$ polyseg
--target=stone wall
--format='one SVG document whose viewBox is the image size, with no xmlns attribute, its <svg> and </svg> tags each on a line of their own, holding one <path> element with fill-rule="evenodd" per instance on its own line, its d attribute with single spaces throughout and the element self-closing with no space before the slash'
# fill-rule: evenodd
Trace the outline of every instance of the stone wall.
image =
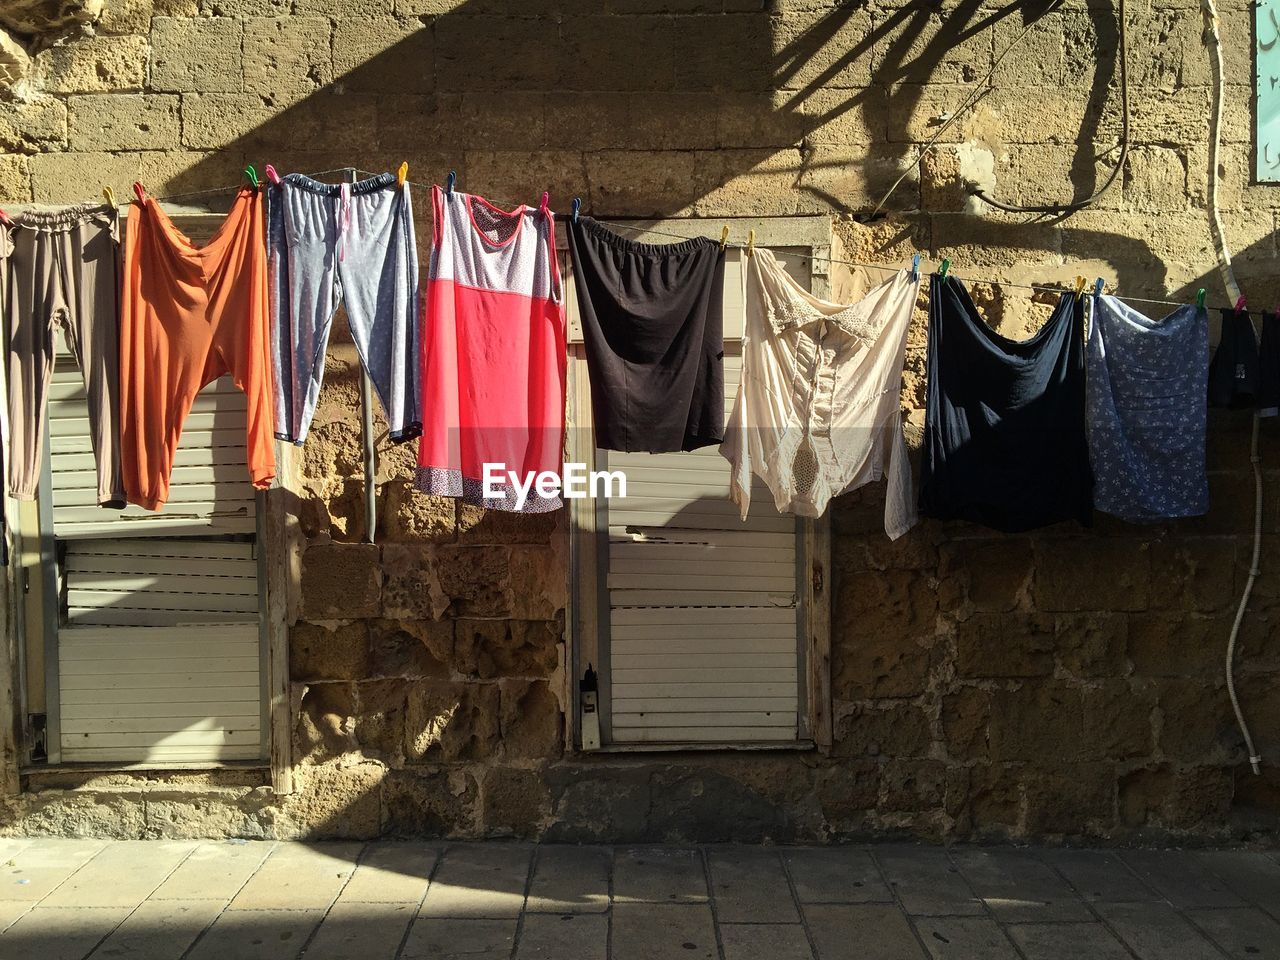
<svg viewBox="0 0 1280 960">
<path fill-rule="evenodd" d="M 380 445 L 378 545 L 365 545 L 356 371 L 349 342 L 336 332 L 320 409 L 301 464 L 302 616 L 290 635 L 297 791 L 277 799 L 257 773 L 26 776 L 27 794 L 8 802 L 5 830 L 122 835 L 364 836 L 395 834 L 629 840 L 826 839 L 903 834 L 938 839 L 1033 837 L 1114 841 L 1274 836 L 1280 805 L 1280 639 L 1280 475 L 1275 423 L 1263 425 L 1267 518 L 1261 577 L 1242 637 L 1240 683 L 1267 766 L 1261 778 L 1249 774 L 1222 681 L 1222 654 L 1249 563 L 1252 503 L 1247 414 L 1214 414 L 1211 427 L 1212 513 L 1196 521 L 1137 527 L 1100 517 L 1091 532 L 1064 525 L 1029 536 L 1002 537 L 968 525 L 925 523 L 896 544 L 883 538 L 879 488 L 835 503 L 833 641 L 835 744 L 831 754 L 577 756 L 563 749 L 565 558 L 564 518 L 489 514 L 410 493 L 412 450 Z M 1060 221 L 994 214 L 968 197 L 974 184 L 1016 203 L 1089 195 L 1113 163 L 1120 124 L 1114 7 L 1094 0 L 1012 9 L 974 1 L 833 3 L 816 0 L 525 0 L 112 0 L 18 5 L 1 17 L 0 204 L 76 201 L 140 177 L 155 195 L 189 194 L 235 182 L 246 161 L 308 171 L 411 164 L 411 178 L 429 182 L 456 168 L 463 186 L 501 200 L 534 198 L 546 187 L 560 210 L 577 194 L 599 216 L 831 215 L 845 257 L 874 262 L 949 256 L 958 275 L 1026 283 L 1102 275 L 1133 296 L 1189 298 L 1203 284 L 1221 301 L 1205 212 L 1209 69 L 1195 0 L 1130 5 L 1133 148 L 1118 185 L 1092 208 Z M 1254 304 L 1275 302 L 1277 191 L 1249 184 L 1250 23 L 1245 0 L 1221 4 L 1228 77 L 1221 208 L 1241 279 Z M 979 282 L 973 295 L 1002 333 L 1022 337 L 1045 317 L 1050 296 Z M 978 101 L 922 160 L 916 152 L 1025 28 L 1033 28 Z M 912 337 L 903 404 L 920 432 L 924 311 Z M 900 172 L 908 173 L 879 218 L 865 218 Z M 836 290 L 856 288 L 856 270 L 836 270 Z M 175 198 L 177 204 L 226 204 L 218 195 Z"/>
</svg>

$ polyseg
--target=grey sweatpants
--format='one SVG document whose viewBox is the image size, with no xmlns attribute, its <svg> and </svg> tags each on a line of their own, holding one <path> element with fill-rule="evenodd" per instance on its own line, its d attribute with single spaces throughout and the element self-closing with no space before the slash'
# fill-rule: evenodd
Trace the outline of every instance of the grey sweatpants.
<svg viewBox="0 0 1280 960">
<path fill-rule="evenodd" d="M 269 256 L 272 298 L 272 342 L 276 392 L 276 437 L 301 445 L 309 432 L 324 373 L 324 360 L 333 317 L 339 304 L 344 304 L 352 337 L 384 409 L 394 443 L 411 440 L 421 433 L 418 342 L 418 263 L 408 184 L 400 186 L 390 173 L 351 184 L 326 184 L 299 174 L 291 174 L 269 189 Z"/>
<path fill-rule="evenodd" d="M 98 503 L 121 509 L 126 501 L 120 464 L 119 395 L 119 235 L 116 210 L 102 204 L 88 204 L 49 212 L 31 211 L 16 217 L 16 225 L 0 243 L 0 275 L 5 322 L 8 329 L 8 396 L 11 438 L 7 480 L 12 498 L 33 501 L 41 471 L 49 391 L 55 355 L 55 327 L 62 328 L 67 346 L 79 368 L 87 390 L 90 436 L 97 469 Z"/>
</svg>

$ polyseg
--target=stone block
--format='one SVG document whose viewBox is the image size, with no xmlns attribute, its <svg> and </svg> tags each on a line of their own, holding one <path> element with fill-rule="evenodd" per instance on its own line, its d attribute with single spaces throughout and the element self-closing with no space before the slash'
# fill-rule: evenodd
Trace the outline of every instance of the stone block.
<svg viewBox="0 0 1280 960">
<path fill-rule="evenodd" d="M 294 14 L 320 16 L 333 18 L 348 17 L 354 20 L 391 14 L 395 11 L 395 0 L 293 0 Z"/>
<path fill-rule="evenodd" d="M 761 216 L 795 215 L 815 211 L 821 203 L 815 196 L 818 186 L 811 191 L 797 190 L 806 180 L 826 175 L 808 166 L 806 151 L 790 148 L 776 151 L 768 148 L 751 150 L 723 149 L 695 154 L 694 163 L 699 179 L 694 186 L 693 209 L 697 217 L 721 217 L 738 215 L 745 209 L 753 209 Z M 845 184 L 841 187 L 840 200 L 846 197 Z M 855 178 L 861 175 L 859 171 L 851 173 Z M 849 170 L 854 171 L 856 166 L 850 163 Z"/>
<path fill-rule="evenodd" d="M 538 771 L 496 766 L 488 769 L 484 775 L 480 813 L 482 832 L 487 836 L 537 838 L 550 822 L 551 807 L 551 795 L 545 779 Z"/>
<path fill-rule="evenodd" d="M 1022 16 L 1008 16 L 997 21 L 992 29 L 993 55 L 998 56 L 1018 40 L 1017 52 L 1003 62 L 999 76 L 1006 82 L 1015 76 L 1017 82 L 1036 87 L 1058 86 L 1064 82 L 1065 73 L 1064 14 L 1048 13 L 1036 17 L 1040 10 L 1029 10 Z M 1029 25 L 1031 29 L 1027 36 L 1019 40 L 1020 36 Z M 1073 58 L 1082 51 L 1072 50 Z"/>
<path fill-rule="evenodd" d="M 679 38 L 674 20 L 670 17 L 645 15 L 621 17 L 606 14 L 569 17 L 562 24 L 559 56 L 555 58 L 560 76 L 554 86 L 569 90 L 639 90 L 702 89 L 697 85 L 687 87 L 674 81 L 681 62 L 676 52 Z M 681 24 L 689 30 L 696 29 L 687 21 Z M 696 71 L 701 58 L 689 65 Z M 602 82 L 601 72 L 607 73 L 607 80 Z"/>
<path fill-rule="evenodd" d="M 384 542 L 445 542 L 453 539 L 455 528 L 455 501 L 450 498 L 425 495 L 414 490 L 411 480 L 397 480 L 381 485 L 379 493 L 379 539 Z"/>
<path fill-rule="evenodd" d="M 1061 614 L 1054 617 L 1054 639 L 1059 667 L 1076 677 L 1120 676 L 1126 672 L 1126 656 L 1130 631 L 1130 618 L 1123 614 Z"/>
<path fill-rule="evenodd" d="M 501 207 L 519 201 L 536 207 L 543 191 L 549 191 L 552 210 L 563 210 L 570 207 L 572 198 L 581 192 L 583 180 L 582 153 L 556 150 L 517 151 L 468 151 L 465 159 L 469 182 L 485 185 L 486 193 L 496 198 Z"/>
<path fill-rule="evenodd" d="M 40 52 L 34 57 L 33 74 L 43 91 L 57 94 L 116 91 L 139 91 L 144 87 L 147 61 L 147 38 L 143 36 L 113 36 L 103 35 L 65 41 Z"/>
<path fill-rule="evenodd" d="M 254 94 L 231 93 L 194 94 L 188 93 L 181 97 L 182 141 L 184 146 L 199 149 L 219 149 L 232 146 L 246 151 L 264 145 L 270 139 L 269 124 L 278 115 L 278 111 L 264 102 L 262 97 Z"/>
<path fill-rule="evenodd" d="M 512 589 L 511 557 L 509 548 L 494 546 L 459 547 L 455 546 L 443 546 L 435 549 L 436 573 L 448 610 L 452 615 L 464 617 L 502 617 L 514 615 L 512 607 Z"/>
<path fill-rule="evenodd" d="M 405 735 L 405 756 L 413 762 L 476 760 L 488 758 L 494 753 L 499 742 L 499 690 L 495 684 L 469 684 L 434 681 L 422 681 L 409 688 Z"/>
<path fill-rule="evenodd" d="M 348 683 L 326 682 L 309 684 L 303 687 L 300 704 L 295 712 L 293 739 L 295 759 L 316 762 L 340 757 L 356 750 L 355 725 L 358 708 L 354 684 Z"/>
<path fill-rule="evenodd" d="M 399 678 L 361 682 L 356 685 L 357 706 L 354 727 L 356 740 L 364 756 L 375 757 L 393 767 L 403 766 L 405 759 L 404 749 L 409 681 Z"/>
<path fill-rule="evenodd" d="M 1025 603 L 1035 566 L 1031 542 L 1022 538 L 952 540 L 940 546 L 941 564 L 939 570 L 941 576 L 955 576 L 964 584 L 966 597 L 974 609 L 981 611 L 1011 611 Z"/>
<path fill-rule="evenodd" d="M 674 41 L 667 49 L 674 50 L 674 89 L 689 91 L 769 91 L 772 86 L 772 23 L 763 11 L 716 16 L 682 17 L 674 21 L 660 34 L 655 26 L 651 35 L 645 38 L 648 46 L 636 49 L 631 56 L 648 59 L 653 63 L 654 85 L 664 89 L 672 85 L 666 72 L 667 54 L 662 45 L 674 25 Z M 624 28 L 631 21 L 620 18 L 611 18 Z"/>
<path fill-rule="evenodd" d="M 1150 755 L 1153 745 L 1153 718 L 1154 700 L 1148 685 L 1116 679 L 1103 681 L 1100 685 L 1083 688 L 1082 694 L 1082 715 L 1083 719 L 1082 756 L 1091 759 L 1128 759 Z"/>
<path fill-rule="evenodd" d="M 369 675 L 373 677 L 428 677 L 438 679 L 447 678 L 451 672 L 454 644 L 454 624 L 450 622 L 411 620 L 404 621 L 374 620 L 369 623 Z"/>
<path fill-rule="evenodd" d="M 1026 771 L 1024 782 L 1026 798 L 1026 830 L 1030 835 L 1059 834 L 1085 837 L 1104 835 L 1112 829 L 1116 819 L 1116 776 L 1114 768 L 1108 764 L 1082 763 L 1061 764 L 1048 757 L 1051 767 Z"/>
<path fill-rule="evenodd" d="M 1221 684 L 1204 682 L 1196 679 L 1170 679 L 1160 683 L 1158 698 L 1160 717 L 1158 744 L 1162 753 L 1171 759 L 1187 762 L 1223 761 L 1235 748 L 1239 738 L 1226 690 Z"/>
<path fill-rule="evenodd" d="M 919 167 L 914 149 L 892 144 L 848 147 L 816 144 L 803 152 L 794 184 L 804 199 L 798 203 L 797 213 L 821 213 L 833 208 L 839 211 L 859 213 L 868 212 L 888 195 L 883 210 L 915 210 L 920 208 Z"/>
<path fill-rule="evenodd" d="M 703 195 L 705 190 L 696 186 L 702 181 L 693 153 L 686 151 L 641 151 L 607 150 L 588 154 L 586 158 L 586 174 L 589 187 L 589 207 L 599 217 L 631 216 L 671 216 L 690 211 L 693 203 Z M 584 206 L 588 205 L 588 198 L 584 198 Z"/>
<path fill-rule="evenodd" d="M 511 616 L 517 619 L 540 620 L 553 620 L 562 616 L 568 598 L 568 566 L 565 556 L 554 547 L 516 545 L 509 548 L 510 594 L 509 607 Z"/>
<path fill-rule="evenodd" d="M 1000 760 L 1044 761 L 1051 757 L 1063 760 L 1078 759 L 1084 747 L 1080 742 L 1080 733 L 1083 729 L 1083 709 L 1080 689 L 1053 682 L 1028 682 L 1017 688 L 992 691 L 992 710 L 989 725 L 991 758 Z"/>
<path fill-rule="evenodd" d="M 26 156 L 0 155 L 0 204 L 29 202 L 32 198 L 29 164 Z"/>
<path fill-rule="evenodd" d="M 1152 608 L 1165 612 L 1180 610 L 1202 613 L 1227 613 L 1236 601 L 1235 568 L 1237 549 L 1234 542 L 1215 539 L 1185 538 L 1177 541 L 1163 540 L 1153 542 L 1151 549 L 1151 574 L 1150 599 Z"/>
<path fill-rule="evenodd" d="M 334 78 L 332 24 L 327 18 L 308 16 L 284 16 L 272 18 L 259 15 L 245 20 L 244 41 L 243 82 L 244 90 L 268 97 L 280 105 L 310 94 L 332 82 Z"/>
<path fill-rule="evenodd" d="M 243 89 L 243 21 L 229 18 L 181 18 L 157 17 L 152 20 L 150 82 L 151 89 L 162 92 L 180 92 L 189 91 L 205 93 L 237 92 Z"/>
<path fill-rule="evenodd" d="M 333 72 L 335 86 L 344 92 L 381 94 L 391 92 L 403 94 L 434 92 L 434 53 L 433 32 L 416 20 L 404 20 L 388 17 L 353 18 L 344 16 L 335 23 L 333 38 Z"/>
<path fill-rule="evenodd" d="M 977 613 L 956 625 L 957 675 L 964 678 L 1049 676 L 1053 672 L 1055 643 L 1053 617 L 1046 615 L 1011 613 Z"/>
<path fill-rule="evenodd" d="M 442 589 L 439 577 L 439 561 L 432 547 L 387 543 L 382 550 L 382 572 L 385 579 L 382 592 L 382 614 L 392 618 L 423 620 L 438 620 L 449 608 L 450 601 Z"/>
<path fill-rule="evenodd" d="M 928 754 L 932 738 L 928 715 L 922 707 L 914 703 L 897 702 L 884 705 L 835 705 L 834 754 L 844 757 L 920 757 Z"/>
<path fill-rule="evenodd" d="M 660 839 L 657 831 L 649 832 L 649 815 L 654 789 L 648 770 L 607 762 L 603 764 L 562 763 L 546 768 L 545 779 L 551 789 L 553 801 L 553 819 L 543 839 L 549 842 L 616 842 L 620 843 L 649 842 Z"/>
<path fill-rule="evenodd" d="M 832 10 L 796 11 L 773 22 L 771 60 L 775 65 L 771 84 L 782 89 L 806 91 L 817 88 L 859 88 L 869 86 L 875 76 L 874 33 L 870 12 L 866 7 L 843 6 Z"/>
<path fill-rule="evenodd" d="M 884 766 L 881 773 L 881 794 L 876 808 L 880 811 L 911 812 L 934 811 L 941 808 L 945 792 L 946 768 L 941 761 L 922 759 L 891 759 Z"/>
<path fill-rule="evenodd" d="M 52 97 L 41 97 L 30 101 L 18 100 L 0 101 L 0 151 L 12 154 L 26 154 L 65 149 L 67 144 L 67 109 L 61 101 Z"/>
<path fill-rule="evenodd" d="M 525 515 L 505 511 L 489 510 L 460 503 L 458 514 L 458 538 L 461 543 L 480 544 L 550 544 L 563 517 L 561 511 Z"/>
<path fill-rule="evenodd" d="M 561 641 L 562 631 L 559 622 L 509 620 L 464 620 L 456 621 L 457 639 L 452 665 L 457 672 L 485 679 L 516 676 L 547 677 L 555 669 L 558 658 L 558 645 Z"/>
<path fill-rule="evenodd" d="M 382 784 L 383 833 L 388 836 L 414 838 L 464 836 L 475 835 L 479 821 L 479 788 L 473 772 L 461 769 L 447 770 L 415 767 L 403 770 L 389 770 Z"/>
<path fill-rule="evenodd" d="M 505 16 L 476 16 L 456 14 L 440 18 L 435 24 L 436 82 L 440 91 L 548 91 L 558 87 L 561 56 L 511 56 L 512 49 L 537 49 L 552 41 L 553 35 L 546 20 Z"/>
<path fill-rule="evenodd" d="M 1021 832 L 1024 790 L 1021 769 L 1003 764 L 978 764 L 967 768 L 967 779 L 962 781 L 966 801 L 964 808 L 973 829 L 981 836 L 1015 836 Z"/>
<path fill-rule="evenodd" d="M 76 203 L 101 194 L 104 185 L 111 185 L 118 199 L 128 196 L 131 183 L 138 178 L 140 172 L 139 155 L 128 153 L 113 154 L 96 153 L 44 153 L 26 158 L 34 191 L 33 199 L 38 202 L 59 203 Z"/>
<path fill-rule="evenodd" d="M 290 679 L 294 682 L 361 679 L 369 674 L 368 625 L 363 622 L 349 622 L 335 625 L 299 623 L 291 628 L 289 633 Z"/>
<path fill-rule="evenodd" d="M 379 615 L 383 572 L 380 568 L 380 548 L 373 544 L 349 544 L 329 543 L 310 545 L 303 554 L 303 570 L 301 583 L 302 615 L 311 620 L 371 617 Z"/>
<path fill-rule="evenodd" d="M 941 723 L 946 748 L 950 756 L 960 759 L 979 759 L 988 756 L 988 725 L 993 709 L 991 691 L 981 687 L 962 686 L 943 696 L 941 706 Z"/>
<path fill-rule="evenodd" d="M 1038 608 L 1047 611 L 1141 611 L 1148 607 L 1153 574 L 1150 547 L 1144 541 L 1094 538 L 1090 539 L 1056 541 L 1051 544 L 1037 545 L 1033 598 Z"/>
<path fill-rule="evenodd" d="M 1188 158 L 1182 151 L 1167 147 L 1141 146 L 1130 150 L 1124 174 L 1124 200 L 1131 209 L 1152 212 L 1183 211 L 1187 208 Z"/>
<path fill-rule="evenodd" d="M 166 95 L 91 94 L 70 97 L 68 123 L 70 148 L 77 151 L 157 150 L 170 149 L 180 141 L 179 97 Z"/>
<path fill-rule="evenodd" d="M 104 34 L 146 34 L 153 14 L 155 5 L 153 0 L 113 0 L 104 6 L 102 13 L 95 25 L 95 31 Z M 193 6 L 195 0 L 185 0 Z"/>
<path fill-rule="evenodd" d="M 563 750 L 563 714 L 558 698 L 546 680 L 507 679 L 499 681 L 500 699 L 500 738 L 506 757 L 550 760 L 559 757 Z"/>
<path fill-rule="evenodd" d="M 353 763 L 346 757 L 342 762 L 295 768 L 295 791 L 281 803 L 274 828 L 280 838 L 337 839 L 368 839 L 380 835 L 380 790 L 385 771 L 381 764 L 367 762 Z M 266 865 L 239 893 L 246 907 L 263 906 L 274 900 L 287 901 L 296 893 L 299 899 L 318 896 L 324 898 L 326 893 L 314 874 L 308 878 L 293 864 L 273 876 L 266 872 Z M 339 891 L 343 881 L 352 871 L 357 848 L 353 846 L 348 849 L 346 864 L 337 863 L 325 856 L 320 865 L 336 883 L 327 894 L 326 905 Z M 302 885 L 283 884 L 283 877 L 296 877 Z"/>
</svg>

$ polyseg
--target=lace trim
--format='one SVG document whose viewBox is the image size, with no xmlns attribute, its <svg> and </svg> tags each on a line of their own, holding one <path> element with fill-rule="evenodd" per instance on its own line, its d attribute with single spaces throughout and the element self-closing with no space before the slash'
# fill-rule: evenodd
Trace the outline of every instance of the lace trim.
<svg viewBox="0 0 1280 960">
<path fill-rule="evenodd" d="M 854 304 L 834 314 L 826 315 L 807 302 L 789 298 L 781 301 L 770 298 L 766 305 L 766 320 L 775 334 L 781 333 L 790 327 L 804 325 L 823 320 L 853 337 L 868 342 L 874 342 L 879 327 L 872 322 L 861 303 Z"/>
</svg>

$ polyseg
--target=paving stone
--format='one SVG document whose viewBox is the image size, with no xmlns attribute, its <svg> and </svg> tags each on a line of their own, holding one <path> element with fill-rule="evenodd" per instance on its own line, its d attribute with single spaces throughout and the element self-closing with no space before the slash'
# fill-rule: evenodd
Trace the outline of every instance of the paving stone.
<svg viewBox="0 0 1280 960">
<path fill-rule="evenodd" d="M 965 849 L 952 851 L 952 859 L 976 895 L 981 898 L 998 921 L 1006 923 L 1045 921 L 1090 921 L 1094 916 L 1067 884 L 1051 869 L 1032 855 L 1018 851 Z"/>
<path fill-rule="evenodd" d="M 1221 960 L 1221 954 L 1182 917 L 1165 902 L 1122 904 L 1101 903 L 1096 907 L 1118 937 L 1142 960 Z"/>
<path fill-rule="evenodd" d="M 1261 851 L 1230 850 L 1226 851 L 1208 851 L 1197 854 L 1197 858 L 1211 871 L 1219 877 L 1241 897 L 1255 904 L 1280 921 L 1280 864 Z"/>
<path fill-rule="evenodd" d="M 395 960 L 409 925 L 414 919 L 418 903 L 388 902 L 379 903 L 338 901 L 326 914 L 318 930 L 306 948 L 306 960 Z"/>
<path fill-rule="evenodd" d="M 873 851 L 886 878 L 897 894 L 907 912 L 913 915 L 963 915 L 983 913 L 983 906 L 970 890 L 957 868 L 950 862 L 942 849 L 921 847 L 888 847 Z"/>
<path fill-rule="evenodd" d="M 90 907 L 137 906 L 162 883 L 196 846 L 193 841 L 130 840 L 113 842 L 42 901 L 43 906 Z"/>
<path fill-rule="evenodd" d="M 431 874 L 440 856 L 440 846 L 418 843 L 375 843 L 367 846 L 350 880 L 341 892 L 339 903 L 354 902 L 411 903 L 415 910 L 425 894 Z"/>
<path fill-rule="evenodd" d="M 34 838 L 0 838 L 0 864 L 3 864 L 36 842 Z"/>
<path fill-rule="evenodd" d="M 1116 853 L 1086 850 L 1041 850 L 1041 859 L 1059 872 L 1085 901 L 1120 903 L 1157 900 L 1157 895 L 1134 874 Z"/>
<path fill-rule="evenodd" d="M 4 960 L 26 960 L 33 957 L 42 960 L 81 960 L 130 913 L 129 907 L 52 907 L 40 905 L 32 909 L 0 935 L 0 957 Z"/>
<path fill-rule="evenodd" d="M 299 955 L 309 936 L 325 913 L 319 909 L 225 910 L 182 960 L 291 960 Z"/>
<path fill-rule="evenodd" d="M 544 846 L 539 848 L 534 864 L 526 910 L 532 912 L 603 912 L 609 908 L 609 879 L 612 851 L 604 847 Z"/>
<path fill-rule="evenodd" d="M 814 955 L 803 927 L 797 924 L 722 924 L 719 928 L 725 960 L 758 960 L 765 957 L 771 960 L 814 960 Z"/>
<path fill-rule="evenodd" d="M 360 844 L 344 843 L 326 843 L 304 844 L 280 844 L 258 869 L 230 903 L 228 910 L 325 910 L 331 905 L 353 873 L 360 850 Z"/>
<path fill-rule="evenodd" d="M 533 848 L 526 844 L 456 844 L 448 847 L 438 865 L 419 914 L 426 917 L 483 918 L 502 918 L 518 916 L 523 906 Z"/>
<path fill-rule="evenodd" d="M 708 897 L 707 882 L 701 854 L 697 849 L 674 847 L 636 847 L 615 850 L 613 870 L 613 895 L 615 903 L 641 901 L 690 903 L 706 901 Z"/>
<path fill-rule="evenodd" d="M 686 960 L 714 960 L 718 955 L 714 926 L 709 904 L 653 904 L 617 903 L 612 910 L 612 960 L 668 960 L 673 956 Z"/>
<path fill-rule="evenodd" d="M 2 932 L 14 923 L 35 905 L 30 901 L 7 900 L 9 901 L 0 901 L 0 932 Z"/>
<path fill-rule="evenodd" d="M 1231 957 L 1243 960 L 1280 960 L 1280 923 L 1257 908 L 1227 908 L 1215 910 L 1204 909 L 1187 911 L 1186 917 Z"/>
<path fill-rule="evenodd" d="M 517 924 L 516 918 L 498 919 L 419 918 L 413 923 L 400 960 L 494 960 L 507 960 L 511 955 Z"/>
<path fill-rule="evenodd" d="M 42 900 L 108 845 L 104 840 L 75 840 L 58 838 L 40 841 L 9 857 L 0 869 L 0 901 L 15 900 L 30 902 Z"/>
<path fill-rule="evenodd" d="M 1132 850 L 1123 852 L 1122 857 L 1140 878 L 1171 903 L 1179 908 L 1245 906 L 1243 900 L 1189 852 L 1173 850 Z"/>
<path fill-rule="evenodd" d="M 1010 925 L 1006 928 L 1011 938 L 1028 960 L 1078 960 L 1086 957 L 1090 960 L 1130 960 L 1131 956 L 1125 948 L 1102 924 L 1095 921 L 1091 923 L 1042 923 Z"/>
<path fill-rule="evenodd" d="M 604 915 L 560 914 L 530 914 L 525 917 L 515 955 L 515 960 L 606 960 L 609 920 Z"/>
<path fill-rule="evenodd" d="M 819 960 L 863 960 L 868 957 L 877 960 L 918 960 L 926 956 L 904 915 L 896 905 L 857 904 L 853 905 L 805 905 L 803 909 L 806 922 L 818 953 Z"/>
<path fill-rule="evenodd" d="M 893 896 L 869 852 L 855 848 L 837 847 L 833 848 L 798 848 L 786 851 L 784 857 L 798 898 L 801 903 L 839 903 L 892 902 Z"/>
<path fill-rule="evenodd" d="M 776 849 L 734 846 L 708 849 L 707 854 L 712 891 L 716 901 L 716 917 L 721 922 L 791 923 L 800 921 L 786 876 Z"/>
<path fill-rule="evenodd" d="M 119 958 L 126 960 L 170 960 L 181 955 L 218 916 L 226 903 L 225 899 L 166 900 L 149 900 L 137 908 L 92 954 L 92 960 Z"/>
<path fill-rule="evenodd" d="M 923 943 L 936 960 L 1019 960 L 1017 952 L 996 923 L 985 917 L 926 917 L 916 922 Z"/>
<path fill-rule="evenodd" d="M 181 899 L 204 898 L 230 900 L 249 879 L 275 847 L 275 842 L 255 841 L 242 843 L 228 842 L 213 842 L 200 844 L 151 895 L 151 899 Z"/>
</svg>

